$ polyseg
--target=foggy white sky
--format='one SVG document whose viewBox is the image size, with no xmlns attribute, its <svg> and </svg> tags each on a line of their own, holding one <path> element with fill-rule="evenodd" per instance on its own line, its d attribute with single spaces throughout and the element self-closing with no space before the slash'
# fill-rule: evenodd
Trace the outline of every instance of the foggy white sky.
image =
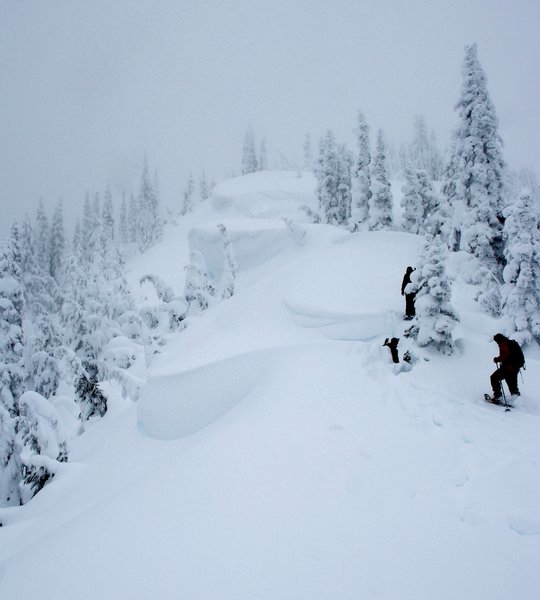
<svg viewBox="0 0 540 600">
<path fill-rule="evenodd" d="M 271 159 L 281 153 L 290 159 L 300 158 L 304 134 L 310 132 L 314 140 L 329 127 L 341 140 L 349 142 L 359 108 L 363 110 L 373 132 L 381 126 L 395 145 L 411 135 L 414 114 L 423 114 L 443 144 L 457 122 L 454 110 L 461 83 L 460 71 L 465 45 L 476 41 L 505 144 L 505 157 L 512 167 L 531 166 L 539 173 L 540 94 L 540 2 L 536 0 L 119 0 L 26 0 L 22 2 L 0 0 L 0 204 L 2 211 L 0 235 L 5 236 L 12 219 L 33 212 L 41 195 L 50 207 L 62 196 L 68 217 L 79 210 L 86 190 L 102 191 L 109 183 L 117 199 L 123 190 L 136 189 L 145 151 L 159 174 L 162 198 L 170 206 L 180 196 L 190 169 L 197 177 L 202 168 L 219 180 L 227 172 L 240 169 L 242 143 L 248 123 L 253 125 L 257 138 L 265 137 Z"/>
</svg>

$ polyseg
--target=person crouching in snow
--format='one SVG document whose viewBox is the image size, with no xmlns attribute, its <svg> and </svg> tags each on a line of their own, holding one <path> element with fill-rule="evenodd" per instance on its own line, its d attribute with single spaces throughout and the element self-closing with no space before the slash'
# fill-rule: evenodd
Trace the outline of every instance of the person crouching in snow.
<svg viewBox="0 0 540 600">
<path fill-rule="evenodd" d="M 511 395 L 516 396 L 520 395 L 518 387 L 518 375 L 519 371 L 524 365 L 523 355 L 518 343 L 508 338 L 501 333 L 497 333 L 493 338 L 499 347 L 499 355 L 493 359 L 498 366 L 497 370 L 491 375 L 490 379 L 493 392 L 493 400 L 499 402 L 502 394 L 501 385 L 502 380 L 506 381 Z"/>
</svg>

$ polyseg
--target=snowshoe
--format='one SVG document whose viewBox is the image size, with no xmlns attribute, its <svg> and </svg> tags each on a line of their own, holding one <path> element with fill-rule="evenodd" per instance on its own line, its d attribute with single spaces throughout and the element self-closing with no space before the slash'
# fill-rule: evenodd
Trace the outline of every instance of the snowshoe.
<svg viewBox="0 0 540 600">
<path fill-rule="evenodd" d="M 487 402 L 500 406 L 506 406 L 505 410 L 508 411 L 510 410 L 510 406 L 505 405 L 501 397 L 493 397 L 488 394 L 484 394 L 484 398 Z"/>
</svg>

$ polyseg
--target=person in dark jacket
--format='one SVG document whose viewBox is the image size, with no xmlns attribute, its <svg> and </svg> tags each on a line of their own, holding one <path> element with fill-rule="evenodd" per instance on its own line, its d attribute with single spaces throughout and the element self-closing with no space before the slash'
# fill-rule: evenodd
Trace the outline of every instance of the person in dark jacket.
<svg viewBox="0 0 540 600">
<path fill-rule="evenodd" d="M 411 283 L 411 275 L 415 268 L 408 266 L 404 275 L 401 288 L 401 295 L 404 295 L 406 304 L 405 309 L 405 319 L 409 320 L 413 318 L 416 314 L 415 307 L 415 300 L 416 292 L 408 293 L 405 291 L 408 284 Z"/>
<path fill-rule="evenodd" d="M 510 340 L 501 333 L 497 333 L 493 338 L 499 347 L 499 356 L 495 357 L 494 361 L 498 366 L 497 370 L 492 374 L 490 379 L 493 392 L 493 398 L 495 401 L 500 400 L 502 394 L 501 383 L 504 380 L 507 384 L 511 395 L 516 396 L 520 395 L 518 387 L 518 374 L 522 365 L 517 363 L 519 359 L 512 352 Z"/>
</svg>

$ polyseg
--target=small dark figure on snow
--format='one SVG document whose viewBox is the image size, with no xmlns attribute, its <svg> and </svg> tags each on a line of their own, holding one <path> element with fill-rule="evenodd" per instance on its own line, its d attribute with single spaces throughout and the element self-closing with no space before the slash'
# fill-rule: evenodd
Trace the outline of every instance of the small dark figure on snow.
<svg viewBox="0 0 540 600">
<path fill-rule="evenodd" d="M 399 338 L 394 337 L 390 339 L 386 338 L 384 344 L 383 342 L 383 346 L 385 346 L 389 347 L 391 353 L 392 359 L 394 363 L 399 363 L 399 356 L 397 347 L 399 342 Z"/>
<path fill-rule="evenodd" d="M 493 338 L 499 347 L 499 356 L 495 357 L 494 361 L 498 366 L 497 370 L 492 374 L 490 379 L 493 392 L 493 401 L 500 402 L 502 394 L 501 383 L 503 380 L 507 383 L 511 396 L 517 396 L 521 395 L 518 388 L 518 375 L 519 371 L 524 365 L 524 359 L 522 351 L 518 343 L 514 340 L 510 339 L 498 332 Z"/>
<path fill-rule="evenodd" d="M 410 320 L 414 317 L 416 313 L 415 308 L 415 300 L 416 292 L 408 293 L 407 294 L 406 289 L 407 285 L 411 283 L 411 273 L 415 270 L 412 266 L 408 266 L 404 275 L 401 288 L 401 295 L 405 297 L 406 304 L 405 311 L 405 319 Z"/>
</svg>

